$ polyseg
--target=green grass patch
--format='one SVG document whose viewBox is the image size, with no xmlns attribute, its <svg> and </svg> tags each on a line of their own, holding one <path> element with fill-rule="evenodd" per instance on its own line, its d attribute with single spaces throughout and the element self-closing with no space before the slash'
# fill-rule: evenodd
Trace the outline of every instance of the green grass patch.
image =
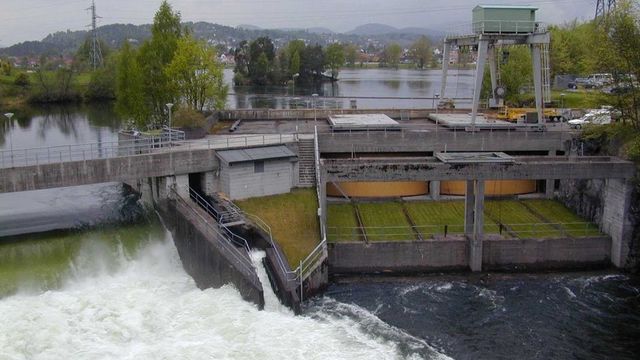
<svg viewBox="0 0 640 360">
<path fill-rule="evenodd" d="M 562 106 L 565 108 L 581 108 L 585 109 L 594 108 L 599 108 L 603 105 L 609 103 L 611 96 L 607 94 L 605 94 L 598 90 L 582 90 L 572 91 L 566 90 L 560 91 L 554 90 L 551 95 L 553 100 L 556 101 L 558 107 Z M 560 95 L 564 93 L 564 97 Z"/>
<path fill-rule="evenodd" d="M 417 228 L 425 239 L 444 234 L 444 226 L 448 225 L 447 234 L 464 234 L 464 201 L 421 201 L 419 202 L 407 202 L 405 205 L 408 212 Z M 485 214 L 484 223 L 484 233 L 497 233 L 499 230 L 497 224 L 494 222 Z"/>
<path fill-rule="evenodd" d="M 404 214 L 401 203 L 393 202 L 387 202 L 383 203 L 377 203 L 357 204 L 366 233 L 368 241 L 393 241 L 416 240 L 415 234 L 412 230 L 409 222 Z"/>
<path fill-rule="evenodd" d="M 270 226 L 274 240 L 278 242 L 287 258 L 291 267 L 296 268 L 301 260 L 307 257 L 310 253 L 320 242 L 319 226 L 317 214 L 317 201 L 315 189 L 297 189 L 287 194 L 253 198 L 234 202 L 245 212 L 258 216 Z"/>
<path fill-rule="evenodd" d="M 487 213 L 497 221 L 509 227 L 518 237 L 525 238 L 547 238 L 562 237 L 562 232 L 551 225 L 543 222 L 544 221 L 527 209 L 520 201 L 512 200 L 493 200 L 485 202 L 485 213 Z"/>
<path fill-rule="evenodd" d="M 561 223 L 562 228 L 570 235 L 575 237 L 586 236 L 597 236 L 602 235 L 597 226 L 578 216 L 558 201 L 542 199 L 533 199 L 529 200 L 525 200 L 522 202 L 538 213 L 542 215 L 549 221 L 553 223 Z"/>
<path fill-rule="evenodd" d="M 332 242 L 343 241 L 363 241 L 362 237 L 358 228 L 358 223 L 355 212 L 355 207 L 351 204 L 334 204 L 328 205 L 327 214 L 327 240 Z"/>
</svg>

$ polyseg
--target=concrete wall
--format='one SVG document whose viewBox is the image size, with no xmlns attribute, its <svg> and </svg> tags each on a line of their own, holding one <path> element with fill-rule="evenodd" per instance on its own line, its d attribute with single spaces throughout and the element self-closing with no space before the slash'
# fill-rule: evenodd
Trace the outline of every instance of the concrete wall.
<svg viewBox="0 0 640 360">
<path fill-rule="evenodd" d="M 261 310 L 264 306 L 264 298 L 262 286 L 253 267 L 249 269 L 241 264 L 228 247 L 222 245 L 214 232 L 204 223 L 203 218 L 210 218 L 204 211 L 195 206 L 190 207 L 185 203 L 181 201 L 163 200 L 158 208 L 165 225 L 170 229 L 173 235 L 174 241 L 184 268 L 188 274 L 192 276 L 199 288 L 219 287 L 231 282 L 245 300 L 257 304 Z M 201 212 L 202 218 L 195 214 Z"/>
<path fill-rule="evenodd" d="M 604 198 L 604 205 L 602 215 L 601 229 L 612 237 L 611 258 L 613 264 L 618 267 L 625 267 L 629 266 L 628 262 L 631 242 L 633 235 L 633 222 L 631 218 L 632 215 L 630 210 L 631 204 L 631 195 L 633 188 L 630 180 L 618 179 L 607 179 L 603 196 Z"/>
<path fill-rule="evenodd" d="M 329 254 L 329 269 L 332 274 L 397 272 L 423 272 L 468 269 L 468 240 L 460 239 L 398 242 L 346 243 L 332 243 L 328 244 Z M 586 238 L 487 240 L 483 241 L 483 269 L 546 269 L 569 268 L 589 268 L 595 266 L 610 266 L 610 256 L 611 240 L 607 237 Z"/>
<path fill-rule="evenodd" d="M 268 160 L 264 162 L 264 172 L 258 173 L 254 171 L 254 162 L 237 163 L 230 165 L 226 164 L 222 164 L 220 171 L 220 178 L 221 190 L 225 193 L 232 199 L 240 199 L 286 193 L 289 193 L 294 183 L 294 177 L 293 173 L 294 165 L 290 160 Z"/>
<path fill-rule="evenodd" d="M 434 131 L 435 127 L 428 131 L 371 131 L 323 133 L 319 134 L 319 145 L 321 153 L 365 153 L 388 152 L 430 152 L 459 151 L 525 151 L 533 152 L 564 151 L 566 147 L 565 143 L 569 139 L 569 135 L 562 132 L 510 132 L 502 131 L 473 133 L 469 132 L 444 130 Z"/>
<path fill-rule="evenodd" d="M 592 266 L 610 266 L 610 259 L 611 239 L 607 237 L 591 237 L 589 238 L 528 239 L 487 240 L 483 241 L 483 266 L 484 270 L 508 269 L 543 269 L 566 268 L 576 268 Z"/>
<path fill-rule="evenodd" d="M 446 240 L 394 242 L 349 243 L 328 243 L 329 259 L 329 271 L 334 274 L 392 272 L 413 272 L 464 269 L 468 267 L 468 242 L 464 239 L 458 240 Z"/>
</svg>

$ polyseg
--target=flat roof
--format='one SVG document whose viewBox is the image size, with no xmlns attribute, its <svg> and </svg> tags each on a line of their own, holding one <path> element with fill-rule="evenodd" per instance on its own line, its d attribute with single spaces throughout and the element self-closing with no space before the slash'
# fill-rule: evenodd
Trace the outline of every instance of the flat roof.
<svg viewBox="0 0 640 360">
<path fill-rule="evenodd" d="M 215 153 L 219 159 L 228 164 L 246 162 L 247 162 L 286 158 L 297 157 L 290 149 L 283 145 L 277 145 L 279 146 L 260 147 L 241 149 L 219 151 Z"/>
<path fill-rule="evenodd" d="M 333 115 L 329 116 L 329 124 L 335 129 L 341 129 L 345 130 L 354 129 L 379 129 L 399 127 L 399 123 L 388 116 L 384 114 L 349 114 L 347 115 Z"/>
<path fill-rule="evenodd" d="M 520 9 L 533 10 L 537 10 L 540 8 L 528 5 L 477 5 L 476 8 L 491 9 Z"/>
</svg>

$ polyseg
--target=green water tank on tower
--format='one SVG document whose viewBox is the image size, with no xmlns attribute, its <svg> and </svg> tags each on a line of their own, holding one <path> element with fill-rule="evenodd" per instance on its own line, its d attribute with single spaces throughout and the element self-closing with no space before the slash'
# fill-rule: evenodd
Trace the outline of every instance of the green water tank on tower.
<svg viewBox="0 0 640 360">
<path fill-rule="evenodd" d="M 530 6 L 488 5 L 478 5 L 473 10 L 472 20 L 473 26 L 473 32 L 477 34 L 489 33 L 496 34 L 529 34 L 535 32 L 537 28 L 535 14 L 538 8 Z"/>
</svg>

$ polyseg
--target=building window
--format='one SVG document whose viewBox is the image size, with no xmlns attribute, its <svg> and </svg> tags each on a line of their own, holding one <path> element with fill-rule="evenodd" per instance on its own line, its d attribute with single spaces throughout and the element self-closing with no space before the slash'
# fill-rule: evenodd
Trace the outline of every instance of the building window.
<svg viewBox="0 0 640 360">
<path fill-rule="evenodd" d="M 254 173 L 263 173 L 264 171 L 264 161 L 255 161 L 254 164 Z"/>
</svg>

